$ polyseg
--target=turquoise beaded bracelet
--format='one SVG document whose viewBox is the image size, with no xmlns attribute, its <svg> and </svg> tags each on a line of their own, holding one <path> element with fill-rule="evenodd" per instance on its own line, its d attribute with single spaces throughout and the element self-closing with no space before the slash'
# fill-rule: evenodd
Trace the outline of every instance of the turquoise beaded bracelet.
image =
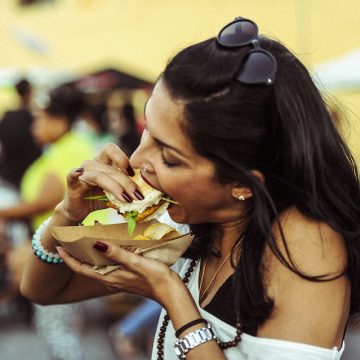
<svg viewBox="0 0 360 360">
<path fill-rule="evenodd" d="M 59 254 L 48 251 L 44 248 L 41 242 L 41 237 L 46 226 L 47 226 L 51 219 L 51 217 L 48 218 L 48 219 L 43 222 L 35 232 L 32 239 L 32 248 L 35 255 L 41 260 L 46 263 L 51 264 L 58 264 L 63 263 L 63 261 L 60 257 Z"/>
</svg>

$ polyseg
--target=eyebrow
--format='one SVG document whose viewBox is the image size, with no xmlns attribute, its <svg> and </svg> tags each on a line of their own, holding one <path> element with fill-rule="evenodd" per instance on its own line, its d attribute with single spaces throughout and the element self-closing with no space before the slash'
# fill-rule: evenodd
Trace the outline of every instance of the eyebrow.
<svg viewBox="0 0 360 360">
<path fill-rule="evenodd" d="M 156 143 L 164 147 L 171 149 L 181 155 L 182 157 L 187 158 L 189 158 L 184 154 L 180 151 L 180 150 L 173 146 L 168 144 L 157 138 L 152 135 L 151 136 Z M 145 122 L 146 125 L 147 123 L 147 121 L 145 113 L 146 111 L 146 106 L 149 99 L 148 99 L 145 104 L 144 106 L 144 110 L 143 114 Z"/>
<path fill-rule="evenodd" d="M 178 149 L 156 138 L 151 135 L 155 142 L 160 145 L 164 147 L 168 148 L 176 152 L 182 156 L 182 157 L 189 158 Z"/>
</svg>

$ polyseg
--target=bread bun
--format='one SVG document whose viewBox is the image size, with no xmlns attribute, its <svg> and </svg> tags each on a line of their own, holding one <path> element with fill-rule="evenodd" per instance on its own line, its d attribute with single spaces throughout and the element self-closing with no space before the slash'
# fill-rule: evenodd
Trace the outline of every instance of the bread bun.
<svg viewBox="0 0 360 360">
<path fill-rule="evenodd" d="M 104 190 L 106 196 L 111 204 L 111 207 L 115 208 L 120 213 L 124 215 L 134 211 L 138 212 L 136 219 L 137 223 L 138 222 L 149 220 L 165 212 L 167 207 L 168 207 L 169 203 L 162 200 L 165 194 L 146 183 L 142 178 L 139 170 L 135 170 L 135 176 L 131 178 L 138 186 L 138 187 L 144 196 L 144 200 L 134 200 L 130 203 L 125 201 L 121 201 L 114 196 L 111 192 Z"/>
</svg>

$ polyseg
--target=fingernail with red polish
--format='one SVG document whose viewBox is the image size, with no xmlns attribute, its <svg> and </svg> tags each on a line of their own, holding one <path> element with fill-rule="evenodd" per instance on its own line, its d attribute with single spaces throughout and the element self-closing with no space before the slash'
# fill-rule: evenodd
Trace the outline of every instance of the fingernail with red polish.
<svg viewBox="0 0 360 360">
<path fill-rule="evenodd" d="M 140 200 L 143 200 L 144 199 L 144 195 L 140 192 L 141 191 L 137 189 L 134 191 L 134 195 Z"/>
<path fill-rule="evenodd" d="M 132 167 L 129 165 L 126 170 L 129 176 L 131 176 L 131 177 L 135 175 L 135 173 Z"/>
<path fill-rule="evenodd" d="M 84 168 L 78 168 L 74 171 L 78 173 L 83 173 L 84 172 Z"/>
<path fill-rule="evenodd" d="M 124 191 L 122 194 L 122 197 L 129 203 L 131 203 L 133 200 L 128 193 Z"/>
<path fill-rule="evenodd" d="M 99 251 L 104 253 L 105 252 L 108 250 L 108 245 L 102 242 L 98 241 L 93 245 L 93 248 Z"/>
</svg>

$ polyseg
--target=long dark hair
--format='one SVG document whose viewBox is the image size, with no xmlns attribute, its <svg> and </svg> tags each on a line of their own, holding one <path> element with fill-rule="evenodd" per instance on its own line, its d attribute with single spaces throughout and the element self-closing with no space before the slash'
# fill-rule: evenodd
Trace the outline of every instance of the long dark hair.
<svg viewBox="0 0 360 360">
<path fill-rule="evenodd" d="M 306 274 L 298 270 L 292 261 L 289 253 L 284 254 L 280 251 L 272 232 L 274 224 L 284 210 L 295 207 L 303 214 L 328 224 L 344 238 L 348 253 L 348 263 L 345 272 L 352 284 L 351 301 L 351 313 L 358 311 L 360 306 L 360 194 L 358 174 L 351 154 L 333 123 L 325 102 L 302 63 L 284 46 L 277 41 L 260 37 L 261 46 L 271 52 L 278 62 L 278 71 L 274 85 L 244 85 L 235 80 L 243 59 L 250 48 L 223 49 L 212 38 L 183 50 L 170 61 L 161 77 L 172 97 L 184 100 L 185 120 L 183 126 L 197 152 L 213 162 L 215 166 L 217 179 L 220 183 L 240 182 L 250 187 L 254 195 L 248 202 L 246 229 L 239 239 L 241 243 L 241 256 L 235 270 L 235 299 L 243 329 L 250 333 L 256 333 L 256 329 L 270 316 L 274 302 L 266 294 L 263 276 L 262 261 L 265 245 L 269 246 L 278 259 L 298 275 L 311 281 L 326 281 L 334 278 L 334 274 Z M 197 238 L 189 252 L 193 255 L 202 256 L 209 252 L 210 238 L 215 226 L 204 224 L 191 227 Z M 252 175 L 251 170 L 258 170 L 266 177 L 265 185 Z M 282 237 L 287 252 L 286 239 Z"/>
</svg>

